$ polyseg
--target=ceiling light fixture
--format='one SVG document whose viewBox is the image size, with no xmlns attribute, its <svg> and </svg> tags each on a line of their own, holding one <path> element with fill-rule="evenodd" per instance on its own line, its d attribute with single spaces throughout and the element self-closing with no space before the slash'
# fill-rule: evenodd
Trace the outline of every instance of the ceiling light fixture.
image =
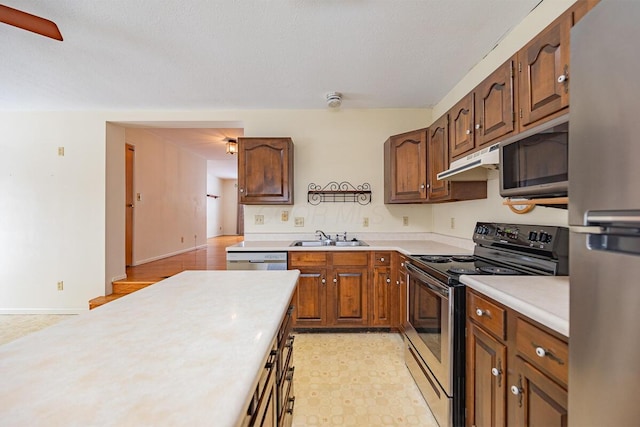
<svg viewBox="0 0 640 427">
<path fill-rule="evenodd" d="M 232 138 L 225 138 L 225 141 L 227 141 L 226 146 L 226 153 L 232 155 L 237 153 L 238 149 L 237 144 L 237 140 Z"/>
<path fill-rule="evenodd" d="M 341 106 L 342 100 L 342 94 L 338 92 L 331 92 L 326 94 L 326 98 L 327 106 L 331 108 L 338 108 Z"/>
</svg>

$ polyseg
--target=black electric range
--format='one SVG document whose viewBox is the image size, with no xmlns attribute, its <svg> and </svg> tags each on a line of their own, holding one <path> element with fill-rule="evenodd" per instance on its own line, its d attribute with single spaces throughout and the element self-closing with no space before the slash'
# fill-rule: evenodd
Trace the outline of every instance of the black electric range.
<svg viewBox="0 0 640 427">
<path fill-rule="evenodd" d="M 473 240 L 475 244 L 473 255 L 417 255 L 409 257 L 406 264 L 408 289 L 408 316 L 404 319 L 405 333 L 405 362 L 440 426 L 465 426 L 465 290 L 460 280 L 460 275 L 568 275 L 568 229 L 561 227 L 491 223 L 478 222 L 474 230 Z"/>
<path fill-rule="evenodd" d="M 409 257 L 414 265 L 443 283 L 454 286 L 459 284 L 459 277 L 464 274 L 469 275 L 568 275 L 568 229 L 563 227 L 490 223 L 479 223 L 475 227 L 473 239 L 475 246 L 473 255 L 416 255 Z"/>
</svg>

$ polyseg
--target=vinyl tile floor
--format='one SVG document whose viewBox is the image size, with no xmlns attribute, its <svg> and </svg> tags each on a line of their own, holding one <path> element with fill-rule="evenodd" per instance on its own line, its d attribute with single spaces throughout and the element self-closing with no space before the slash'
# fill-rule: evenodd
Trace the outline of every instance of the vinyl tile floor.
<svg viewBox="0 0 640 427">
<path fill-rule="evenodd" d="M 294 382 L 295 402 L 293 422 L 294 427 L 321 426 L 351 426 L 355 427 L 398 426 L 438 427 L 436 422 L 404 363 L 403 342 L 400 335 L 391 333 L 313 333 L 296 335 L 294 350 Z"/>
</svg>

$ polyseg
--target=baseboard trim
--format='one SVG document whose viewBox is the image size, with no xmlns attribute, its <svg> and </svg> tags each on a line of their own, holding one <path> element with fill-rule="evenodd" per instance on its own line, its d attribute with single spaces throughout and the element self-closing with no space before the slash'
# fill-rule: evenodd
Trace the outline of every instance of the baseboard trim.
<svg viewBox="0 0 640 427">
<path fill-rule="evenodd" d="M 199 245 L 194 248 L 190 248 L 177 251 L 170 253 L 157 256 L 141 260 L 134 262 L 132 266 L 137 266 L 151 262 L 181 254 L 208 247 L 206 243 L 205 244 Z"/>
</svg>

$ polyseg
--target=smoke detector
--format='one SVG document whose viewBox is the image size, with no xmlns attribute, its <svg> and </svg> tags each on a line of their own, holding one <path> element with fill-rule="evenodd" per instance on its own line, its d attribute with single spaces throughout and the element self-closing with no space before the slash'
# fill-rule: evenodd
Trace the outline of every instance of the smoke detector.
<svg viewBox="0 0 640 427">
<path fill-rule="evenodd" d="M 331 108 L 337 108 L 341 106 L 342 100 L 342 94 L 338 92 L 331 92 L 326 94 L 326 98 L 327 106 Z"/>
</svg>

